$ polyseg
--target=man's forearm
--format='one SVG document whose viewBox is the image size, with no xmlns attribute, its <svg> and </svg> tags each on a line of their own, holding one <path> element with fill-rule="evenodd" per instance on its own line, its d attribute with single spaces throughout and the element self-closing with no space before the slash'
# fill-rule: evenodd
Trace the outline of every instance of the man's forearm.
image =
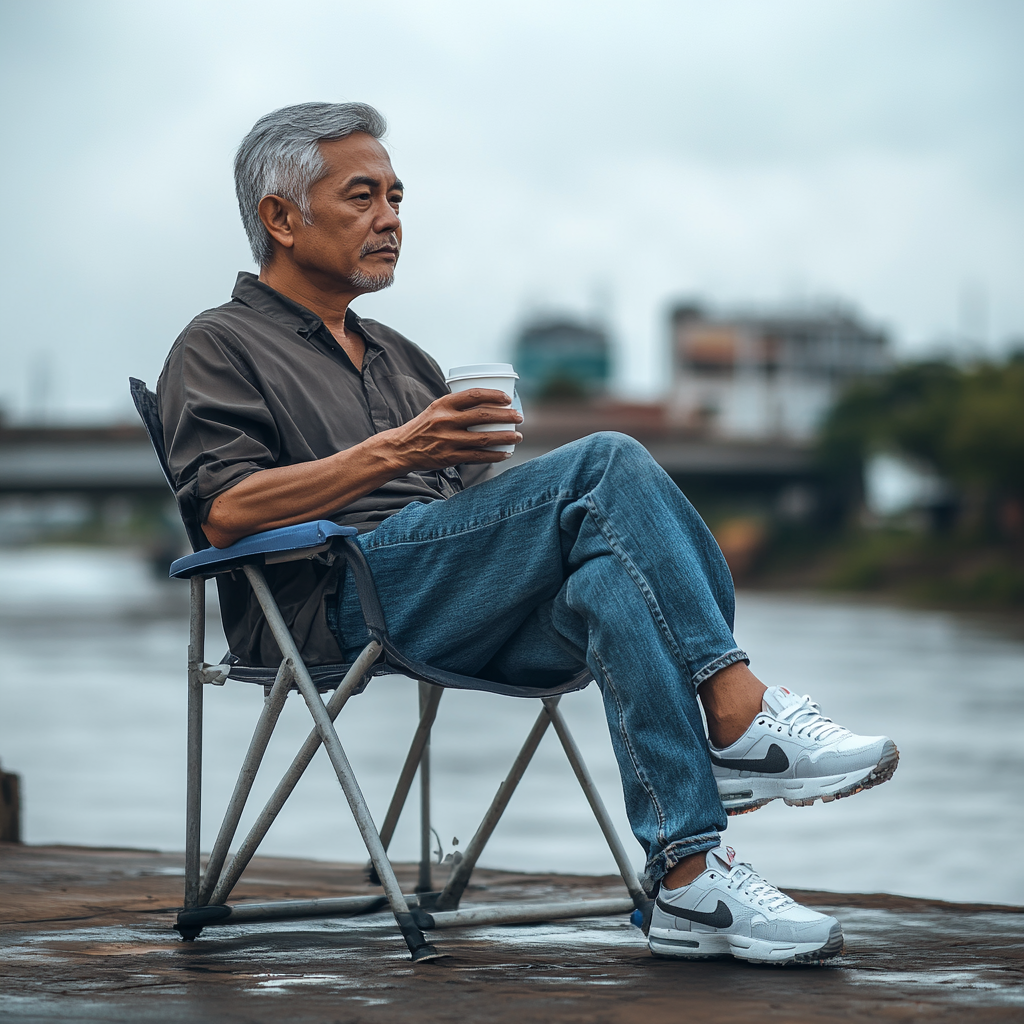
<svg viewBox="0 0 1024 1024">
<path fill-rule="evenodd" d="M 473 432 L 475 428 L 496 423 L 521 423 L 521 414 L 507 406 L 511 399 L 502 392 L 486 389 L 474 389 L 440 397 L 409 422 L 373 436 L 351 448 L 320 460 L 256 472 L 216 498 L 202 530 L 216 547 L 224 547 L 254 533 L 320 518 L 327 518 L 391 480 L 417 469 L 439 469 L 464 463 L 491 463 L 504 461 L 508 454 L 490 447 L 520 443 L 523 437 L 515 430 Z"/>
<path fill-rule="evenodd" d="M 317 461 L 263 470 L 249 476 L 216 498 L 202 529 L 215 547 L 225 547 L 246 536 L 263 531 L 321 518 L 328 518 L 346 506 L 408 471 L 393 439 L 386 431 L 344 451 Z"/>
</svg>

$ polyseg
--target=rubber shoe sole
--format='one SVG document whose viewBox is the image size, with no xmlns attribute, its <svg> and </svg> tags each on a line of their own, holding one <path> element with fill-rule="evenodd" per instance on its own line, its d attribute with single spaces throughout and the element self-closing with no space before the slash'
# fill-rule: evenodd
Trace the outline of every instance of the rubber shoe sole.
<svg viewBox="0 0 1024 1024">
<path fill-rule="evenodd" d="M 776 799 L 782 799 L 789 806 L 810 806 L 819 799 L 826 802 L 851 796 L 886 782 L 892 777 L 898 765 L 899 751 L 891 740 L 884 746 L 880 759 L 873 767 L 846 774 L 807 779 L 777 778 L 753 775 L 749 777 L 720 780 L 719 793 L 726 815 L 733 816 L 752 812 Z"/>
<path fill-rule="evenodd" d="M 832 927 L 825 944 L 807 943 L 788 943 L 725 933 L 675 932 L 680 936 L 685 934 L 687 939 L 670 936 L 666 930 L 652 928 L 649 938 L 649 949 L 655 957 L 675 959 L 702 960 L 728 956 L 753 963 L 777 965 L 806 964 L 820 963 L 841 954 L 845 945 L 841 925 L 837 921 Z"/>
</svg>

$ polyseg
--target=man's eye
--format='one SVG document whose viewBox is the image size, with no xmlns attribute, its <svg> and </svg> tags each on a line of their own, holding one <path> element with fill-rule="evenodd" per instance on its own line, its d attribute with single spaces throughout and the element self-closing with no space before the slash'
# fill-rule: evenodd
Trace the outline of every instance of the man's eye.
<svg viewBox="0 0 1024 1024">
<path fill-rule="evenodd" d="M 393 194 L 390 198 L 390 202 L 394 205 L 399 205 L 403 201 L 404 197 L 402 194 Z"/>
</svg>

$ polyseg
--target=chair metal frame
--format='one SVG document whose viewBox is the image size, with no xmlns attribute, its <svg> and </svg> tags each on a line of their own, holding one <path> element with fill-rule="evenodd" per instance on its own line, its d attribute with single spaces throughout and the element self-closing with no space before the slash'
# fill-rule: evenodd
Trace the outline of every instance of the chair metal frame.
<svg viewBox="0 0 1024 1024">
<path fill-rule="evenodd" d="M 624 913 L 649 920 L 652 904 L 639 881 L 559 707 L 560 696 L 592 681 L 587 671 L 555 687 L 512 686 L 450 673 L 408 658 L 390 638 L 368 564 L 351 528 L 322 520 L 260 533 L 223 549 L 205 547 L 172 563 L 170 576 L 190 580 L 188 671 L 185 900 L 175 925 L 184 940 L 195 939 L 205 927 L 321 917 L 351 917 L 390 909 L 415 962 L 440 956 L 423 931 L 484 924 L 517 924 Z M 464 907 L 460 904 L 476 864 L 549 726 L 553 726 L 622 876 L 629 898 L 552 901 Z M 539 715 L 472 838 L 441 888 L 434 889 L 430 821 L 430 735 L 444 689 L 455 687 L 541 700 Z M 324 745 L 370 859 L 372 878 L 383 886 L 383 895 L 229 904 L 231 892 L 317 750 Z M 263 573 L 265 564 L 313 557 L 334 564 L 343 559 L 351 569 L 370 639 L 352 665 L 306 667 Z M 374 676 L 399 673 L 419 680 L 419 720 L 382 825 L 377 830 L 334 724 L 350 697 L 362 691 Z M 229 678 L 264 684 L 264 702 L 204 872 L 200 847 L 204 685 L 223 685 Z M 226 572 L 245 573 L 283 657 L 275 670 L 205 662 L 206 580 Z M 297 688 L 310 712 L 314 727 L 230 861 L 229 853 L 251 789 L 288 694 Z M 403 893 L 386 852 L 418 771 L 420 782 L 420 859 L 416 892 Z M 173 485 L 164 452 L 155 399 L 142 381 L 131 380 L 132 393 L 169 484 Z M 334 691 L 325 702 L 321 691 Z"/>
</svg>

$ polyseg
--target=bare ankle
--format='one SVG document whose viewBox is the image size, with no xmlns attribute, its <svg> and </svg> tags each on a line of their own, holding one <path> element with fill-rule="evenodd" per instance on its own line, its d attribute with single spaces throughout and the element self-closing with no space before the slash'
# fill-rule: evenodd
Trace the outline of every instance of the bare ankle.
<svg viewBox="0 0 1024 1024">
<path fill-rule="evenodd" d="M 706 862 L 706 853 L 696 853 L 683 858 L 667 872 L 662 881 L 663 887 L 673 889 L 689 884 L 705 870 Z"/>
<path fill-rule="evenodd" d="M 706 715 L 710 742 L 717 748 L 727 747 L 739 739 L 762 709 L 762 701 L 766 688 L 743 662 L 738 662 L 719 671 L 699 687 L 698 694 Z"/>
</svg>

